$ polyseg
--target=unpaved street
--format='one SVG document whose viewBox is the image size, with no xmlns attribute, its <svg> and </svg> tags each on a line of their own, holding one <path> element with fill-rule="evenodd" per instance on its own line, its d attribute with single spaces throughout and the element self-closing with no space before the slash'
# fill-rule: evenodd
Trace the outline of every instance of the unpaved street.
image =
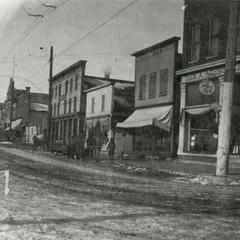
<svg viewBox="0 0 240 240">
<path fill-rule="evenodd" d="M 164 177 L 152 178 L 141 176 L 128 175 L 98 168 L 90 168 L 80 164 L 76 167 L 73 163 L 68 164 L 53 157 L 45 157 L 37 153 L 32 153 L 12 148 L 0 147 L 1 169 L 10 169 L 10 192 L 7 198 L 4 197 L 4 187 L 2 178 L 1 185 L 1 208 L 0 239 L 91 239 L 225 239 L 240 239 L 239 222 L 239 212 L 235 204 L 232 209 L 225 211 L 216 206 L 216 198 L 227 198 L 226 189 L 216 187 L 214 192 L 209 186 L 179 182 L 177 177 Z"/>
</svg>

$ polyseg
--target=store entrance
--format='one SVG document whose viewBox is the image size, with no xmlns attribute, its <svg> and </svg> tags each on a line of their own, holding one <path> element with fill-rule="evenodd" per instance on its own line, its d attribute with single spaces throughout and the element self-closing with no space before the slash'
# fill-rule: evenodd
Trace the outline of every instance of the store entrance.
<svg viewBox="0 0 240 240">
<path fill-rule="evenodd" d="M 215 112 L 213 111 L 208 112 L 208 113 L 200 115 L 189 115 L 190 121 L 189 120 L 190 125 L 189 134 L 188 148 L 189 152 L 198 153 L 215 154 L 217 150 L 218 136 L 218 130 L 217 117 Z"/>
</svg>

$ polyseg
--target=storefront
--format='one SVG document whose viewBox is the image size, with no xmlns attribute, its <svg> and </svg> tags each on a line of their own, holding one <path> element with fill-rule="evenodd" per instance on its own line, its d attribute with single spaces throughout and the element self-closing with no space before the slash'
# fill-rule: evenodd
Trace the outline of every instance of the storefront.
<svg viewBox="0 0 240 240">
<path fill-rule="evenodd" d="M 138 154 L 151 155 L 155 156 L 164 155 L 166 152 L 171 153 L 173 145 L 172 130 L 172 123 L 173 105 L 167 105 L 165 106 L 137 109 L 132 115 L 123 122 L 116 124 L 118 128 L 127 130 L 132 133 L 133 139 L 133 152 Z"/>
<path fill-rule="evenodd" d="M 178 74 L 181 75 L 181 103 L 180 107 L 181 115 L 180 120 L 178 156 L 184 155 L 216 157 L 217 146 L 218 142 L 218 130 L 221 113 L 222 96 L 223 86 L 224 66 L 218 66 L 220 67 L 193 72 L 189 72 L 186 70 L 180 70 Z M 231 154 L 239 154 L 240 119 L 240 99 L 239 95 L 240 87 L 240 76 L 237 74 L 235 79 L 234 86 L 233 113 L 232 111 L 232 133 L 230 151 L 231 149 Z M 239 66 L 235 67 L 238 71 Z"/>
</svg>

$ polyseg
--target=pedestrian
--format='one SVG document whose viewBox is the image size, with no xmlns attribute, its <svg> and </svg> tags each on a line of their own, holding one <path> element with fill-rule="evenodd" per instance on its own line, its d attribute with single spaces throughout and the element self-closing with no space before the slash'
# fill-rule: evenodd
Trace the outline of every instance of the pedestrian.
<svg viewBox="0 0 240 240">
<path fill-rule="evenodd" d="M 107 149 L 110 161 L 111 160 L 113 160 L 114 153 L 115 151 L 115 146 L 116 148 L 115 143 L 113 138 L 111 138 L 109 143 L 107 147 Z"/>
<path fill-rule="evenodd" d="M 35 134 L 33 137 L 33 147 L 32 151 L 36 151 L 37 150 L 38 140 L 37 136 Z"/>
</svg>

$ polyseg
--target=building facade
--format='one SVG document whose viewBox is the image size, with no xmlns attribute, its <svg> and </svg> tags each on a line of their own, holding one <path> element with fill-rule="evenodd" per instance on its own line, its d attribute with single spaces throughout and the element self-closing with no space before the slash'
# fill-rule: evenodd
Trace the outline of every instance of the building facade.
<svg viewBox="0 0 240 240">
<path fill-rule="evenodd" d="M 161 156 L 168 155 L 168 153 L 174 154 L 176 148 L 178 131 L 178 100 L 179 96 L 178 85 L 175 75 L 175 70 L 179 68 L 180 60 L 180 55 L 178 52 L 178 43 L 180 38 L 176 37 L 173 37 L 162 42 L 139 51 L 133 54 L 135 58 L 135 82 L 136 86 L 135 91 L 135 112 L 127 119 L 122 123 L 118 124 L 118 128 L 129 129 L 133 135 L 133 148 L 134 152 L 141 153 L 145 155 L 154 155 Z"/>
<path fill-rule="evenodd" d="M 181 105 L 180 107 L 181 115 L 179 131 L 179 139 L 178 156 L 191 156 L 216 157 L 218 138 L 218 129 L 221 116 L 221 110 L 224 79 L 226 47 L 229 12 L 229 7 L 230 3 L 228 1 L 204 0 L 185 0 L 184 26 L 183 49 L 183 68 L 176 73 L 181 79 Z M 232 154 L 239 154 L 240 121 L 240 97 L 239 93 L 240 87 L 240 77 L 239 73 L 240 67 L 239 57 L 240 43 L 240 33 L 238 37 L 236 75 L 234 85 L 234 91 L 232 125 L 232 136 L 230 149 Z"/>
</svg>

